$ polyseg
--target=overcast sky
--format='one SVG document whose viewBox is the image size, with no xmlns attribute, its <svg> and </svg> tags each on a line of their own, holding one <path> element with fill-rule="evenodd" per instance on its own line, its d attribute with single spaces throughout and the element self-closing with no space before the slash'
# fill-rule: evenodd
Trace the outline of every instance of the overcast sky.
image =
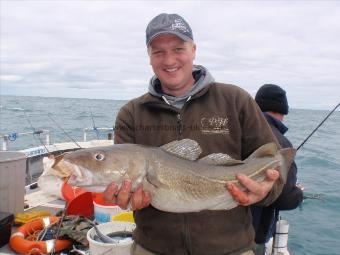
<svg viewBox="0 0 340 255">
<path fill-rule="evenodd" d="M 148 61 L 145 43 L 145 29 L 150 19 L 162 12 L 177 13 L 183 16 L 192 27 L 197 48 L 196 63 L 206 66 L 217 81 L 235 84 L 243 88 L 253 95 L 262 84 L 275 83 L 286 89 L 291 108 L 322 109 L 330 109 L 340 101 L 340 1 L 108 1 L 62 1 L 56 0 L 18 1 L 0 0 L 1 20 L 1 74 L 1 95 L 19 95 L 73 97 L 112 99 L 131 99 L 146 92 L 149 80 L 153 73 Z"/>
</svg>

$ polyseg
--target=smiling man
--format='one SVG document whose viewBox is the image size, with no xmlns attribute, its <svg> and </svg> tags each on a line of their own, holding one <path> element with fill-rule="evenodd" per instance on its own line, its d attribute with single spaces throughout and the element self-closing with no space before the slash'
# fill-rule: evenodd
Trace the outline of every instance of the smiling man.
<svg viewBox="0 0 340 255">
<path fill-rule="evenodd" d="M 192 31 L 188 23 L 180 15 L 163 13 L 152 19 L 146 28 L 146 43 L 151 65 L 155 75 L 150 79 L 149 92 L 127 103 L 118 113 L 115 126 L 115 143 L 133 143 L 154 146 L 158 146 L 185 138 L 196 140 L 202 148 L 201 158 L 212 153 L 225 153 L 236 159 L 244 159 L 263 144 L 276 141 L 268 125 L 256 103 L 251 96 L 239 87 L 215 82 L 212 76 L 205 67 L 193 64 L 196 52 Z M 174 213 L 159 211 L 150 205 L 151 195 L 143 190 L 142 185 L 131 193 L 131 182 L 126 179 L 120 190 L 114 182 L 106 188 L 105 197 L 108 202 L 113 202 L 125 209 L 131 203 L 136 224 L 134 235 L 135 242 L 131 254 L 136 255 L 167 254 L 175 255 L 190 254 L 194 255 L 253 254 L 254 236 L 249 205 L 256 203 L 263 205 L 269 204 L 276 199 L 282 188 L 282 181 L 277 170 L 268 170 L 266 179 L 258 183 L 241 174 L 236 176 L 246 188 L 245 192 L 240 191 L 238 187 L 230 183 L 226 187 L 226 192 L 230 192 L 240 205 L 230 210 L 210 210 L 188 213 Z"/>
<path fill-rule="evenodd" d="M 165 34 L 165 35 L 156 37 L 150 44 L 148 48 L 150 59 L 150 63 L 156 76 L 161 81 L 162 87 L 164 93 L 178 97 L 181 96 L 191 89 L 196 80 L 192 77 L 193 61 L 195 57 L 196 46 L 190 39 L 187 43 L 175 35 Z"/>
</svg>

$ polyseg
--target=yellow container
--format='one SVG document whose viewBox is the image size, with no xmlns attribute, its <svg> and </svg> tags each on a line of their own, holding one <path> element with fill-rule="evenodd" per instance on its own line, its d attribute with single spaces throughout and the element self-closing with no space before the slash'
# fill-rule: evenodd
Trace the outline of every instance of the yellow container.
<svg viewBox="0 0 340 255">
<path fill-rule="evenodd" d="M 112 216 L 112 221 L 122 221 L 126 222 L 135 223 L 134 220 L 133 216 L 133 212 L 131 211 L 127 211 L 129 212 L 124 212 L 116 214 L 117 215 Z"/>
<path fill-rule="evenodd" d="M 51 213 L 48 211 L 41 210 L 37 211 L 32 211 L 28 212 L 18 213 L 15 215 L 15 221 L 14 219 L 15 224 L 19 225 L 24 224 L 25 224 L 34 220 L 40 218 L 51 216 Z"/>
</svg>

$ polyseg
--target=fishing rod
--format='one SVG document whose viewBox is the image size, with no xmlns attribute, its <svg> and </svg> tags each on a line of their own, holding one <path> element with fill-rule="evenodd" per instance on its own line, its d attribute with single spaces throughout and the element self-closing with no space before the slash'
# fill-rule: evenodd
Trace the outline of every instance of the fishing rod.
<svg viewBox="0 0 340 255">
<path fill-rule="evenodd" d="M 40 133 L 42 132 L 36 131 L 36 130 L 30 120 L 27 114 L 25 108 L 24 111 L 23 110 L 26 119 L 30 126 L 33 131 L 33 135 L 34 139 L 36 134 L 38 138 L 38 139 L 41 144 L 45 149 L 47 153 L 47 154 L 51 154 L 51 153 L 48 149 L 46 145 L 42 140 L 40 136 Z M 28 175 L 28 176 L 30 179 L 31 184 L 28 185 L 29 189 L 34 189 L 36 185 L 37 187 L 37 182 L 33 182 L 33 178 L 31 173 L 29 170 Z"/>
<path fill-rule="evenodd" d="M 338 103 L 332 111 L 322 120 L 319 124 L 307 137 L 297 148 L 296 150 L 298 151 L 308 140 L 321 126 L 335 110 L 339 107 L 340 103 Z"/>
<path fill-rule="evenodd" d="M 47 115 L 56 125 L 59 129 L 63 131 L 65 135 L 75 143 L 80 149 L 82 148 L 69 134 L 55 121 L 52 117 L 51 113 L 48 113 Z"/>
<path fill-rule="evenodd" d="M 296 150 L 298 151 L 308 140 L 323 124 L 333 113 L 339 106 L 340 104 L 339 102 L 333 109 L 319 124 L 306 138 L 297 148 Z M 303 197 L 304 201 L 306 199 L 311 199 L 324 201 L 324 198 L 322 194 L 306 194 L 304 193 Z"/>
<path fill-rule="evenodd" d="M 96 128 L 95 122 L 93 116 L 91 107 L 89 107 L 89 109 L 90 111 L 93 124 L 93 130 L 95 131 L 97 138 L 97 140 L 99 140 L 99 136 L 97 126 Z"/>
</svg>

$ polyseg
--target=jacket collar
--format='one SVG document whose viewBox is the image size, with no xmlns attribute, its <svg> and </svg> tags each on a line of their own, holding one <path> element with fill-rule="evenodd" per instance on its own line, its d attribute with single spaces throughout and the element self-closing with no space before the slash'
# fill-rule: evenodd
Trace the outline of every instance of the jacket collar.
<svg viewBox="0 0 340 255">
<path fill-rule="evenodd" d="M 265 112 L 263 112 L 263 113 L 267 120 L 269 124 L 274 126 L 278 129 L 281 134 L 285 134 L 288 130 L 288 127 L 287 127 L 279 120 L 275 118 L 269 114 Z"/>
<path fill-rule="evenodd" d="M 141 104 L 147 106 L 164 108 L 171 109 L 176 109 L 178 112 L 178 109 L 167 104 L 166 104 L 162 98 L 155 96 L 149 93 L 146 93 L 141 99 Z M 192 96 L 191 99 L 192 100 L 196 98 L 200 97 L 207 93 L 210 87 L 214 85 L 215 84 L 214 82 L 212 83 L 207 85 L 201 90 L 197 93 Z"/>
</svg>

